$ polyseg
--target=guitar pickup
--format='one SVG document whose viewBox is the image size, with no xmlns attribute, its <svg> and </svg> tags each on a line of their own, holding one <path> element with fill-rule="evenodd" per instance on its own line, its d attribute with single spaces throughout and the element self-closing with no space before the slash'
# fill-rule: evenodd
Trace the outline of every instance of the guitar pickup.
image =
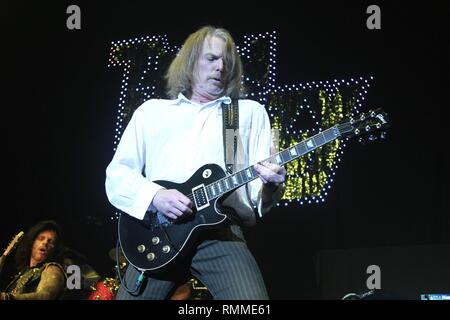
<svg viewBox="0 0 450 320">
<path fill-rule="evenodd" d="M 192 189 L 192 193 L 197 211 L 198 211 L 207 207 L 210 205 L 209 201 L 204 184 L 200 184 Z"/>
</svg>

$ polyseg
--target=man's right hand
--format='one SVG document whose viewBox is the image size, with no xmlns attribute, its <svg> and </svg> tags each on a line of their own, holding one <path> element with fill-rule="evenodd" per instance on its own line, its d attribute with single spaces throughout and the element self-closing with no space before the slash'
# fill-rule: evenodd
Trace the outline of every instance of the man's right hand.
<svg viewBox="0 0 450 320">
<path fill-rule="evenodd" d="M 190 199 L 177 190 L 173 189 L 160 189 L 155 195 L 153 199 L 152 204 L 158 211 L 162 213 L 167 217 L 173 220 L 176 220 L 186 215 L 189 215 L 193 213 L 192 209 L 193 205 Z"/>
</svg>

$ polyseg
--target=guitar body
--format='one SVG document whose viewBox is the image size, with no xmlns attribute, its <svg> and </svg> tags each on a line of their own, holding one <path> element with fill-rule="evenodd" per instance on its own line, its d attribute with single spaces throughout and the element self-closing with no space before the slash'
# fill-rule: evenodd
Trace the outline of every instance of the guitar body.
<svg viewBox="0 0 450 320">
<path fill-rule="evenodd" d="M 195 242 L 196 235 L 203 229 L 218 227 L 224 223 L 227 217 L 225 214 L 220 213 L 217 207 L 217 201 L 221 199 L 216 199 L 208 202 L 206 206 L 197 211 L 194 206 L 194 213 L 182 221 L 163 223 L 159 223 L 155 213 L 147 213 L 143 221 L 126 214 L 121 214 L 119 218 L 118 229 L 120 245 L 126 258 L 132 265 L 141 270 L 145 270 L 151 272 L 161 272 L 165 270 L 168 264 L 188 253 Z M 226 176 L 224 170 L 219 166 L 215 164 L 206 164 L 199 169 L 185 182 L 180 184 L 167 181 L 154 181 L 159 185 L 163 186 L 167 189 L 175 189 L 186 195 L 191 194 L 193 189 L 202 184 L 207 185 Z"/>
</svg>

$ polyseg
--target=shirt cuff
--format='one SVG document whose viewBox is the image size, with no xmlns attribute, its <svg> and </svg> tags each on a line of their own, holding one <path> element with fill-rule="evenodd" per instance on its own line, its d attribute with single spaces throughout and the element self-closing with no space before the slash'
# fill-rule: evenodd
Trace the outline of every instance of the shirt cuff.
<svg viewBox="0 0 450 320">
<path fill-rule="evenodd" d="M 153 182 L 149 182 L 145 184 L 139 191 L 137 195 L 137 200 L 132 210 L 131 215 L 138 219 L 143 220 L 146 213 L 150 208 L 154 197 L 159 190 L 160 190 L 165 188 Z"/>
</svg>

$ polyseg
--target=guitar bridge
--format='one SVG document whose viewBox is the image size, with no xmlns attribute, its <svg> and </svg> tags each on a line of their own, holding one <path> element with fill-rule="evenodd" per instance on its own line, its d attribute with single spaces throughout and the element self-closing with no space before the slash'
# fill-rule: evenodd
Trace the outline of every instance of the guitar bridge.
<svg viewBox="0 0 450 320">
<path fill-rule="evenodd" d="M 210 205 L 209 201 L 204 184 L 202 184 L 197 186 L 192 189 L 192 193 L 197 211 L 201 210 L 209 206 Z"/>
</svg>

